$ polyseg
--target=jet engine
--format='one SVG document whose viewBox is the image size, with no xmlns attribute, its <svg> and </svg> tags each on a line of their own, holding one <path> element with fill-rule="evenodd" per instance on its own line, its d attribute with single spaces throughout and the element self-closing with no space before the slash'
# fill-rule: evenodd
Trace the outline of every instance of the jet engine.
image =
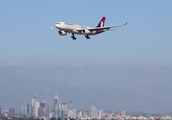
<svg viewBox="0 0 172 120">
<path fill-rule="evenodd" d="M 87 29 L 84 29 L 82 32 L 86 34 L 88 34 L 92 32 Z"/>
<path fill-rule="evenodd" d="M 61 30 L 59 32 L 58 30 L 58 34 L 61 36 L 63 36 L 67 35 L 67 32 Z"/>
</svg>

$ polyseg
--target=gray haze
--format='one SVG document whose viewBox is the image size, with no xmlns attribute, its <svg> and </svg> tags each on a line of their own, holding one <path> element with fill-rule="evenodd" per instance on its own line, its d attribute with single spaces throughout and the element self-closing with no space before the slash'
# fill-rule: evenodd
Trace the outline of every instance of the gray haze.
<svg viewBox="0 0 172 120">
<path fill-rule="evenodd" d="M 70 67 L 64 66 L 46 66 L 42 67 L 38 66 L 24 66 L 20 65 L 16 66 L 12 65 L 1 65 L 0 70 L 0 102 L 3 109 L 7 109 L 10 107 L 16 107 L 19 111 L 20 105 L 32 102 L 31 99 L 37 92 L 37 97 L 38 101 L 47 100 L 51 105 L 53 102 L 53 98 L 55 94 L 58 94 L 61 102 L 65 102 L 67 100 L 71 100 L 73 103 L 73 107 L 77 109 L 81 109 L 85 110 L 90 109 L 91 105 L 95 105 L 99 109 L 101 108 L 107 110 L 117 110 L 138 111 L 154 113 L 157 112 L 170 112 L 172 107 L 172 98 L 171 89 L 172 91 L 171 83 L 172 73 L 171 75 L 172 68 L 171 66 L 145 65 L 134 64 L 132 65 L 125 65 L 103 66 L 98 66 L 76 65 Z"/>
</svg>

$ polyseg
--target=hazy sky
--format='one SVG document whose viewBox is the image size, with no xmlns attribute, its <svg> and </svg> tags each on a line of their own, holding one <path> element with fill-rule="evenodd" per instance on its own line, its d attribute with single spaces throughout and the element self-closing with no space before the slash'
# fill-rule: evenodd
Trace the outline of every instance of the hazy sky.
<svg viewBox="0 0 172 120">
<path fill-rule="evenodd" d="M 45 1 L 39 0 L 22 1 L 22 0 L 13 1 L 1 0 L 0 5 L 0 81 L 6 81 L 10 79 L 18 80 L 25 79 L 46 81 L 50 80 L 71 85 L 79 85 L 86 84 L 96 86 L 113 86 L 121 88 L 129 88 L 135 85 L 150 83 L 164 82 L 171 83 L 172 75 L 172 6 L 172 1 L 168 0 L 153 0 L 149 1 L 142 0 L 136 1 L 138 0 L 111 0 L 107 1 L 103 0 L 96 1 L 64 0 Z M 98 23 L 102 16 L 106 16 L 106 21 L 105 25 L 113 25 L 128 22 L 127 26 L 116 28 L 118 29 L 108 32 L 106 32 L 96 36 L 91 36 L 91 40 L 87 40 L 84 36 L 76 36 L 78 40 L 72 41 L 70 33 L 66 36 L 59 36 L 56 31 L 49 30 L 52 25 L 54 27 L 56 22 L 63 21 L 95 27 Z"/>
<path fill-rule="evenodd" d="M 1 28 L 0 30 L 1 34 L 0 38 L 1 42 L 0 46 L 1 50 L 1 64 L 5 64 L 9 61 L 17 61 L 24 65 L 55 65 L 69 66 L 77 64 L 92 65 L 106 65 L 123 64 L 140 63 L 138 64 L 146 63 L 151 65 L 162 64 L 172 65 L 172 57 L 171 53 L 172 49 L 172 26 L 171 1 L 151 0 L 153 1 L 122 1 L 124 0 L 114 1 L 112 0 L 108 1 L 75 1 L 32 1 L 1 1 L 0 13 L 1 15 Z M 86 40 L 84 36 L 77 36 L 77 41 L 74 41 L 70 38 L 71 34 L 64 37 L 58 36 L 57 31 L 51 31 L 50 27 L 55 25 L 56 22 L 61 21 L 66 21 L 83 25 L 93 26 L 93 27 L 97 25 L 102 16 L 106 16 L 107 18 L 105 25 L 111 25 L 128 22 L 128 26 L 117 28 L 116 30 L 95 36 L 91 36 L 91 40 Z"/>
</svg>

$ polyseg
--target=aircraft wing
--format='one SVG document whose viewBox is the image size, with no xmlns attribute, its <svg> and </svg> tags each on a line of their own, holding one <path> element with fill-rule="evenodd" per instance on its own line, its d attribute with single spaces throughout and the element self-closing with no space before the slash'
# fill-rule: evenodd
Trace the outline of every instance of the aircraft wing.
<svg viewBox="0 0 172 120">
<path fill-rule="evenodd" d="M 123 26 L 127 24 L 127 22 L 123 24 L 121 24 L 110 26 L 101 27 L 93 28 L 87 29 L 92 32 L 92 31 L 101 30 L 107 30 L 117 27 Z"/>
</svg>

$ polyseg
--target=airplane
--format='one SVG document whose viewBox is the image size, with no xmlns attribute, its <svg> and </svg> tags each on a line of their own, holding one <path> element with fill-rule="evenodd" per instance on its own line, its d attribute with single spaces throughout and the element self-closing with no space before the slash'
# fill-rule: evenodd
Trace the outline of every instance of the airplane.
<svg viewBox="0 0 172 120">
<path fill-rule="evenodd" d="M 123 26 L 127 24 L 127 22 L 123 24 L 114 25 L 110 26 L 104 26 L 106 18 L 107 17 L 102 17 L 102 18 L 96 27 L 96 28 L 85 26 L 83 26 L 67 22 L 57 22 L 55 25 L 55 27 L 59 30 L 58 33 L 60 36 L 64 36 L 68 34 L 66 33 L 72 33 L 71 39 L 72 38 L 74 40 L 76 40 L 75 34 L 80 35 L 85 35 L 86 40 L 87 39 L 90 39 L 90 37 L 88 36 L 92 35 L 96 35 L 104 32 L 110 30 L 115 30 L 111 28 L 113 28 Z"/>
</svg>

